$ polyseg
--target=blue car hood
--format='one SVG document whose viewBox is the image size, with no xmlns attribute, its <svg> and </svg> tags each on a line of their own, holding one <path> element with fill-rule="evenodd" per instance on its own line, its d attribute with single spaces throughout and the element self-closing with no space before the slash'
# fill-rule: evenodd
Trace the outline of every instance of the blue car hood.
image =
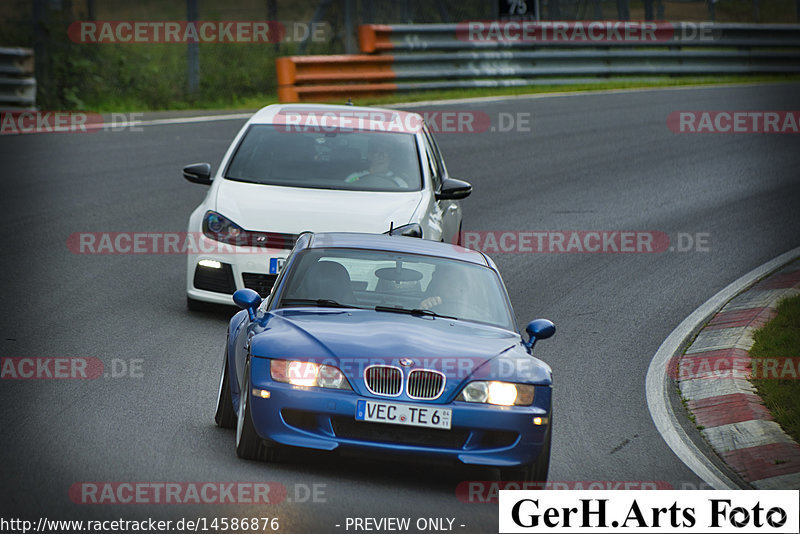
<svg viewBox="0 0 800 534">
<path fill-rule="evenodd" d="M 400 360 L 406 358 L 412 360 L 412 367 L 439 370 L 458 383 L 467 378 L 500 379 L 533 383 L 551 383 L 551 374 L 549 366 L 529 354 L 518 333 L 468 322 L 368 310 L 346 309 L 293 308 L 274 311 L 261 318 L 251 344 L 251 355 L 259 357 L 308 360 L 339 367 L 349 379 L 358 381 L 365 367 L 372 364 L 399 365 Z"/>
</svg>

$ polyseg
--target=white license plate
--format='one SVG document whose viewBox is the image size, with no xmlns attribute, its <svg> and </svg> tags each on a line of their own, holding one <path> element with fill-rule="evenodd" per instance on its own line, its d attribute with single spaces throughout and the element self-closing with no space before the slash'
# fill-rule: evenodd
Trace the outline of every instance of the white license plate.
<svg viewBox="0 0 800 534">
<path fill-rule="evenodd" d="M 443 429 L 451 429 L 451 422 L 452 410 L 427 406 L 359 400 L 357 406 L 355 419 L 359 421 L 374 422 Z"/>
</svg>

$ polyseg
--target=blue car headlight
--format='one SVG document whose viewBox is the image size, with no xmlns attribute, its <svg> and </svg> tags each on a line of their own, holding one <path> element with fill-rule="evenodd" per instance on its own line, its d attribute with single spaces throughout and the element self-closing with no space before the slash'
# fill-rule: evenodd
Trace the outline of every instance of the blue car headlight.
<svg viewBox="0 0 800 534">
<path fill-rule="evenodd" d="M 348 390 L 352 389 L 343 373 L 335 366 L 323 365 L 305 361 L 272 359 L 270 363 L 270 372 L 272 380 L 298 386 Z"/>
<path fill-rule="evenodd" d="M 495 405 L 506 406 L 516 405 L 519 406 L 528 406 L 532 404 L 534 398 L 535 386 L 527 384 L 520 384 L 498 381 L 474 381 L 467 384 L 462 390 L 456 400 L 477 403 L 486 403 Z"/>
<path fill-rule="evenodd" d="M 240 227 L 219 213 L 212 211 L 207 211 L 203 219 L 202 228 L 205 236 L 220 242 L 235 244 L 246 244 L 249 239 L 248 233 Z"/>
</svg>

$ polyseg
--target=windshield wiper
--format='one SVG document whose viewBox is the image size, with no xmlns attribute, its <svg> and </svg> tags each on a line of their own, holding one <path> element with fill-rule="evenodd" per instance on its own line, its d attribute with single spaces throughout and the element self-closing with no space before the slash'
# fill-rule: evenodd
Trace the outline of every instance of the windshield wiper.
<svg viewBox="0 0 800 534">
<path fill-rule="evenodd" d="M 294 304 L 301 304 L 314 305 L 322 307 L 346 308 L 355 309 L 364 309 L 360 307 L 353 305 L 340 303 L 334 300 L 328 299 L 281 299 L 281 305 Z"/>
<path fill-rule="evenodd" d="M 412 309 L 404 308 L 400 307 L 382 306 L 379 305 L 374 308 L 377 311 L 399 313 L 411 315 L 426 316 L 453 319 L 458 319 L 457 317 L 439 314 L 431 310 L 418 308 Z"/>
<path fill-rule="evenodd" d="M 223 178 L 230 180 L 239 182 L 243 183 L 256 184 L 264 185 L 263 183 L 257 180 L 253 179 L 242 178 L 227 176 Z"/>
</svg>

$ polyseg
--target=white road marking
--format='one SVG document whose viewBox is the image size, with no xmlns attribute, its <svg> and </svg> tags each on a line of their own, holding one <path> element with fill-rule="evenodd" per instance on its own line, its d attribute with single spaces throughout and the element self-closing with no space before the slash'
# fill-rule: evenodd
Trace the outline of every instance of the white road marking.
<svg viewBox="0 0 800 534">
<path fill-rule="evenodd" d="M 697 84 L 673 86 L 636 87 L 628 88 L 586 90 L 567 91 L 512 95 L 472 97 L 444 100 L 434 100 L 389 104 L 382 106 L 391 109 L 401 109 L 411 107 L 458 104 L 491 103 L 516 100 L 556 98 L 565 97 L 603 95 L 665 91 L 676 91 L 706 89 L 727 88 L 758 87 L 769 85 L 795 84 L 798 82 L 741 82 L 743 83 Z"/>
<path fill-rule="evenodd" d="M 199 116 L 171 118 L 147 120 L 133 120 L 128 122 L 116 124 L 114 123 L 106 123 L 86 124 L 86 129 L 128 129 L 133 127 L 152 126 L 160 125 L 183 124 L 229 120 L 236 120 L 249 119 L 255 112 L 243 113 Z"/>
</svg>

